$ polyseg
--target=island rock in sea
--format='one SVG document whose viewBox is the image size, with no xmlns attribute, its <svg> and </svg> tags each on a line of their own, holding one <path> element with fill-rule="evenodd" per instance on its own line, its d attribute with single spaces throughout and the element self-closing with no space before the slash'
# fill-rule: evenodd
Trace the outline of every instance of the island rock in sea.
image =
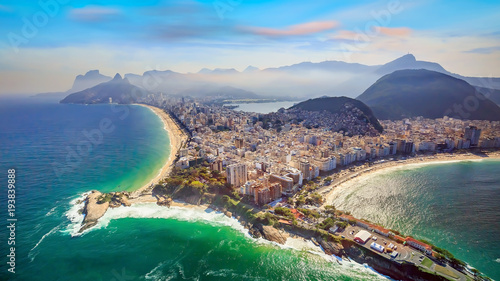
<svg viewBox="0 0 500 281">
<path fill-rule="evenodd" d="M 130 193 L 126 192 L 114 192 L 102 194 L 101 192 L 94 190 L 86 197 L 85 201 L 85 205 L 82 213 L 85 215 L 82 225 L 79 231 L 80 233 L 87 229 L 92 227 L 97 224 L 97 222 L 106 212 L 109 207 L 114 208 L 122 206 L 122 205 L 127 207 L 132 205 L 131 204 L 128 199 Z"/>
<path fill-rule="evenodd" d="M 82 223 L 82 226 L 78 232 L 82 232 L 87 229 L 92 227 L 97 224 L 98 219 L 102 217 L 107 210 L 109 206 L 109 202 L 103 202 L 99 204 L 99 199 L 102 195 L 102 193 L 98 191 L 94 190 L 87 197 L 85 201 L 85 206 L 83 212 L 85 217 Z"/>
</svg>

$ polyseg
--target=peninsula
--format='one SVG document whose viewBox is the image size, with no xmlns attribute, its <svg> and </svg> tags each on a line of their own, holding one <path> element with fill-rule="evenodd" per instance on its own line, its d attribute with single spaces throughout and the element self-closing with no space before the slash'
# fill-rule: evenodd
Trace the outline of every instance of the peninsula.
<svg viewBox="0 0 500 281">
<path fill-rule="evenodd" d="M 499 125 L 495 122 L 481 121 L 466 122 L 454 119 L 426 119 L 418 118 L 405 121 L 401 127 L 397 121 L 380 121 L 384 130 L 381 134 L 363 117 L 364 113 L 347 103 L 338 108 L 344 113 L 303 110 L 300 106 L 264 115 L 234 111 L 214 104 L 205 104 L 192 100 L 171 98 L 163 102 L 150 102 L 147 106 L 161 118 L 169 135 L 171 148 L 169 158 L 162 170 L 150 183 L 131 193 L 117 192 L 101 194 L 94 190 L 88 197 L 83 211 L 86 216 L 80 231 L 84 231 L 96 223 L 107 209 L 147 202 L 165 206 L 199 207 L 215 209 L 228 216 L 238 219 L 254 237 L 261 237 L 282 244 L 290 237 L 297 236 L 314 240 L 326 253 L 368 264 L 381 273 L 402 280 L 467 280 L 472 277 L 488 278 L 473 271 L 447 251 L 431 244 L 400 235 L 397 230 L 390 230 L 340 211 L 328 203 L 331 191 L 339 185 L 352 179 L 381 169 L 414 163 L 471 159 L 498 158 Z M 435 135 L 430 141 L 428 132 L 420 136 L 420 126 L 429 127 L 430 123 L 437 130 L 445 124 L 455 129 L 455 133 L 447 132 L 447 136 Z M 370 247 L 378 240 L 387 242 L 381 249 Z"/>
</svg>

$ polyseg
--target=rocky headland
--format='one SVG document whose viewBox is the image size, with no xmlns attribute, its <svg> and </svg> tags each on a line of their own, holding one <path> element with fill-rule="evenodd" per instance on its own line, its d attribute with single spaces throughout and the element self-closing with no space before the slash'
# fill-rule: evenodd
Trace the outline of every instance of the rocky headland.
<svg viewBox="0 0 500 281">
<path fill-rule="evenodd" d="M 92 190 L 85 200 L 85 204 L 82 213 L 85 216 L 79 231 L 80 233 L 96 225 L 98 221 L 106 212 L 110 208 L 116 208 L 122 206 L 132 206 L 128 199 L 130 194 L 127 192 L 120 192 L 102 193 L 96 190 Z"/>
</svg>

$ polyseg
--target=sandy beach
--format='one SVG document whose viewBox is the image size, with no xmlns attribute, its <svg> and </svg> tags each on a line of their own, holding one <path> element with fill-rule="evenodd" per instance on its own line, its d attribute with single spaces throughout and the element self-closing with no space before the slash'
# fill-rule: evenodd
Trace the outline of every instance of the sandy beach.
<svg viewBox="0 0 500 281">
<path fill-rule="evenodd" d="M 175 164 L 174 162 L 181 147 L 186 143 L 188 136 L 184 132 L 171 117 L 171 116 L 159 108 L 142 104 L 136 104 L 138 105 L 146 107 L 153 111 L 162 121 L 164 125 L 164 129 L 168 132 L 170 143 L 170 153 L 167 160 L 157 175 L 149 182 L 140 188 L 132 192 L 130 197 L 134 203 L 143 202 L 156 202 L 156 199 L 150 195 L 151 188 L 161 180 L 169 175 Z"/>
<path fill-rule="evenodd" d="M 336 187 L 348 185 L 353 179 L 361 180 L 365 177 L 368 177 L 375 173 L 389 172 L 389 170 L 414 166 L 417 165 L 423 165 L 443 163 L 449 163 L 470 160 L 500 159 L 500 152 L 498 151 L 478 155 L 470 153 L 462 154 L 444 154 L 428 156 L 420 156 L 414 157 L 404 160 L 386 160 L 383 162 L 374 164 L 368 167 L 364 166 L 353 166 L 352 169 L 345 169 L 337 173 L 338 177 L 336 177 L 330 185 L 320 188 L 318 192 L 324 196 L 325 200 L 324 206 L 330 204 L 333 199 L 332 194 Z"/>
</svg>

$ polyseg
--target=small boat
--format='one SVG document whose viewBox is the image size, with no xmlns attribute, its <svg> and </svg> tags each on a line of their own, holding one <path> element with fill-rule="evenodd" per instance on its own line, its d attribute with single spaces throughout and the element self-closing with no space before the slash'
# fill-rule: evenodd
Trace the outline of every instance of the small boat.
<svg viewBox="0 0 500 281">
<path fill-rule="evenodd" d="M 319 246 L 319 244 L 315 238 L 313 237 L 312 236 L 311 241 L 317 246 Z"/>
</svg>

